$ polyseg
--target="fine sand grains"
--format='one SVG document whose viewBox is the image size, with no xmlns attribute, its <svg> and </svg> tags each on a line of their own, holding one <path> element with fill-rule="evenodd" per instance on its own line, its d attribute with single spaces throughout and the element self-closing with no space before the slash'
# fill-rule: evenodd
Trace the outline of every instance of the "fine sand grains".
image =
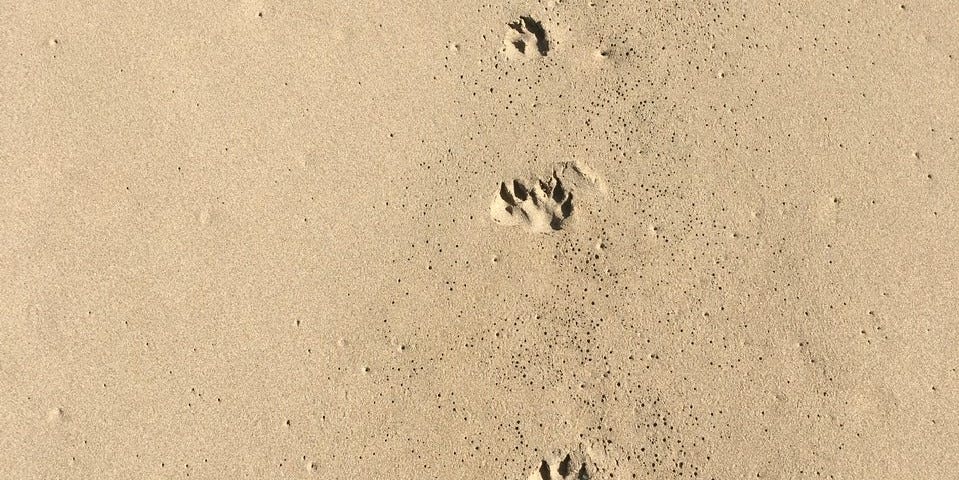
<svg viewBox="0 0 959 480">
<path fill-rule="evenodd" d="M 0 445 L 0 479 L 516 479 L 959 479 L 959 297 L 955 293 L 959 260 L 959 13 L 952 2 L 554 0 L 502 2 L 242 2 L 7 2 L 0 38 Z"/>
</svg>

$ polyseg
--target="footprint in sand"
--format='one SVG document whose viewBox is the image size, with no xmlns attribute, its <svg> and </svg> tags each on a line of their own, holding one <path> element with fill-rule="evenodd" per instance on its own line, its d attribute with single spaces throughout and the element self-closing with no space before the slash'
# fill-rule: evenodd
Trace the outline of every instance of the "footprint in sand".
<svg viewBox="0 0 959 480">
<path fill-rule="evenodd" d="M 506 36 L 504 40 L 507 52 L 510 56 L 520 58 L 534 58 L 546 56 L 549 50 L 549 43 L 546 37 L 546 33 L 541 23 L 527 16 L 522 16 L 519 21 L 508 23 L 508 28 Z"/>
<path fill-rule="evenodd" d="M 585 164 L 578 162 L 564 162 L 556 165 L 550 176 L 530 180 L 518 179 L 501 183 L 498 190 L 490 206 L 490 214 L 494 221 L 505 226 L 520 226 L 532 232 L 547 233 L 561 230 L 575 211 L 574 200 L 574 190 L 591 189 L 599 187 L 599 180 Z"/>
</svg>

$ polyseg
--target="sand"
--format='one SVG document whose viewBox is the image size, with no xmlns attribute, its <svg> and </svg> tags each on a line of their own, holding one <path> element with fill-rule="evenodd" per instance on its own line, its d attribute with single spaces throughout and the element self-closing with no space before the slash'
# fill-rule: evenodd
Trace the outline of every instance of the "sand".
<svg viewBox="0 0 959 480">
<path fill-rule="evenodd" d="M 530 3 L 245 1 L 237 2 L 6 2 L 0 39 L 0 478 L 13 479 L 915 479 L 959 479 L 959 11 L 952 2 L 549 0 Z"/>
</svg>

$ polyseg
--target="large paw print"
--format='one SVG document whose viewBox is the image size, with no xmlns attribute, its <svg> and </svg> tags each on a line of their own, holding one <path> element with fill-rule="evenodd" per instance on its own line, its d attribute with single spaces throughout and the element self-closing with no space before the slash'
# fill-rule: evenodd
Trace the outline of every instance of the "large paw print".
<svg viewBox="0 0 959 480">
<path fill-rule="evenodd" d="M 571 454 L 566 454 L 562 459 L 556 458 L 543 460 L 538 469 L 529 476 L 529 480 L 591 480 L 593 471 L 588 465 L 587 460 L 579 455 Z"/>
<path fill-rule="evenodd" d="M 518 225 L 534 232 L 547 233 L 562 229 L 565 222 L 573 212 L 573 193 L 565 188 L 561 179 L 555 174 L 547 179 L 537 179 L 527 184 L 524 180 L 516 179 L 509 183 L 505 182 L 501 183 L 500 188 L 490 207 L 492 218 L 498 223 L 509 226 Z"/>
</svg>

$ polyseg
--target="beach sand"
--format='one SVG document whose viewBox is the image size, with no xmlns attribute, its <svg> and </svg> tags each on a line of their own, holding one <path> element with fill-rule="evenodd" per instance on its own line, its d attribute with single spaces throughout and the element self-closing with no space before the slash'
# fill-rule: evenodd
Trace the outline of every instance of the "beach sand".
<svg viewBox="0 0 959 480">
<path fill-rule="evenodd" d="M 9 2 L 2 8 L 0 112 L 0 478 L 11 479 L 887 479 L 959 479 L 959 11 L 952 2 L 553 0 L 497 3 L 244 1 L 238 2 Z"/>
</svg>

